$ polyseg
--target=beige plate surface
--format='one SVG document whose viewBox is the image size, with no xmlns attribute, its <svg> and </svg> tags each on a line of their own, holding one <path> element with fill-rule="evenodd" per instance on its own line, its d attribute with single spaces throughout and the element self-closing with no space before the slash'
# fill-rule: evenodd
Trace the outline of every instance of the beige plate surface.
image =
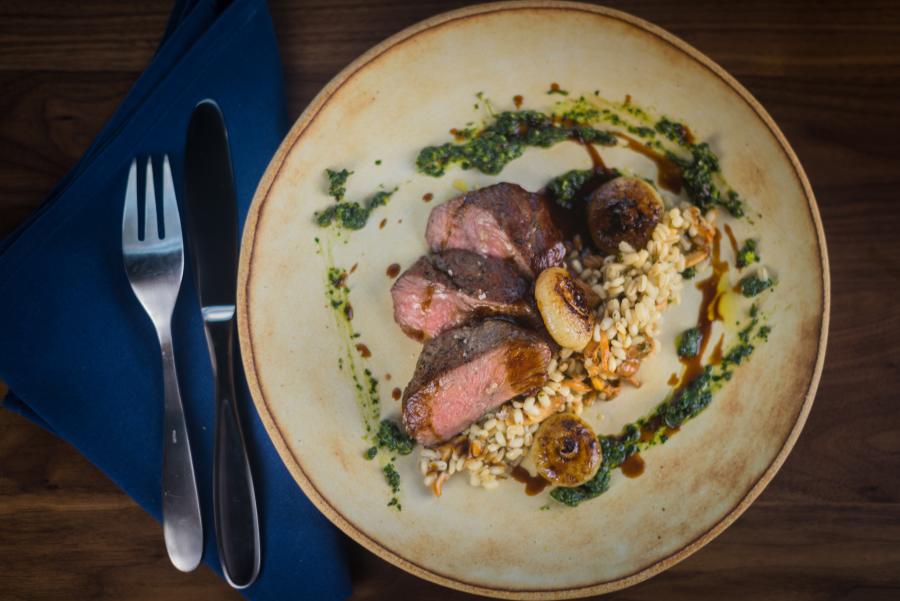
<svg viewBox="0 0 900 601">
<path fill-rule="evenodd" d="M 304 492 L 335 524 L 374 553 L 415 574 L 450 587 L 493 596 L 537 599 L 575 597 L 623 588 L 660 572 L 702 547 L 738 517 L 771 480 L 795 442 L 810 409 L 821 370 L 827 336 L 829 285 L 824 237 L 812 192 L 794 153 L 769 116 L 744 88 L 702 54 L 657 27 L 619 12 L 589 5 L 530 2 L 473 7 L 432 18 L 387 40 L 350 65 L 323 90 L 292 128 L 261 181 L 245 229 L 239 273 L 239 327 L 244 363 L 256 406 L 281 456 Z M 578 94 L 600 90 L 604 97 L 621 101 L 627 93 L 640 105 L 684 120 L 719 153 L 727 179 L 762 216 L 756 223 L 765 262 L 780 282 L 764 305 L 774 327 L 771 337 L 704 411 L 666 445 L 646 451 L 647 470 L 641 478 L 626 479 L 616 470 L 608 493 L 574 509 L 551 503 L 546 494 L 528 498 L 518 483 L 506 482 L 493 492 L 470 488 L 463 478 L 452 480 L 439 500 L 421 487 L 413 456 L 400 459 L 403 512 L 386 507 L 389 493 L 377 464 L 361 459 L 367 443 L 350 379 L 337 367 L 343 344 L 325 299 L 325 260 L 313 240 L 324 233 L 312 223 L 313 211 L 327 205 L 324 168 L 352 168 L 347 196 L 360 199 L 382 185 L 401 189 L 368 227 L 333 245 L 334 263 L 345 268 L 359 264 L 349 280 L 357 330 L 374 355 L 360 364 L 379 376 L 384 415 L 399 413 L 389 391 L 409 379 L 421 346 L 405 337 L 393 323 L 385 268 L 395 261 L 407 268 L 424 249 L 424 223 L 432 206 L 459 193 L 451 185 L 459 178 L 471 187 L 507 179 L 534 190 L 565 169 L 590 166 L 585 152 L 574 144 L 527 152 L 496 177 L 455 169 L 439 180 L 415 174 L 414 159 L 419 147 L 446 141 L 448 129 L 482 117 L 473 95 L 481 90 L 501 109 L 511 108 L 513 95 L 524 95 L 526 108 L 546 109 L 558 98 L 545 95 L 551 81 Z M 593 409 L 588 416 L 601 433 L 612 433 L 649 410 L 665 396 L 667 376 L 676 370 L 673 335 L 696 320 L 698 296 L 689 286 L 681 306 L 666 313 L 661 352 L 642 368 L 643 387 Z M 607 162 L 653 176 L 654 165 L 635 154 L 611 150 L 603 155 Z M 740 240 L 754 231 L 744 222 L 731 222 Z M 420 200 L 426 191 L 435 194 L 431 205 Z"/>
</svg>

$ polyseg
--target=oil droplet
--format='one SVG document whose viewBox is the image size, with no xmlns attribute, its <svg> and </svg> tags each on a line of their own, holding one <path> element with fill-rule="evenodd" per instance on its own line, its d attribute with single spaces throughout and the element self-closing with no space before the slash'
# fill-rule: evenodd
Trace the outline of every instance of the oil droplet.
<svg viewBox="0 0 900 601">
<path fill-rule="evenodd" d="M 463 180 L 457 179 L 453 181 L 452 186 L 456 189 L 462 192 L 468 192 L 469 188 L 467 184 Z"/>
</svg>

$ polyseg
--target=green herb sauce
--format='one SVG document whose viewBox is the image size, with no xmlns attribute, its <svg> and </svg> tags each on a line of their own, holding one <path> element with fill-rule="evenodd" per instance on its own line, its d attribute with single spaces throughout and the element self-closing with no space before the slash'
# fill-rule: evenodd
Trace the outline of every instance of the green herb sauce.
<svg viewBox="0 0 900 601">
<path fill-rule="evenodd" d="M 366 202 L 364 206 L 356 202 L 343 201 L 315 213 L 316 223 L 321 227 L 326 227 L 333 224 L 348 230 L 359 230 L 365 226 L 373 210 L 386 204 L 396 189 L 389 191 L 379 191 L 373 194 Z"/>
<path fill-rule="evenodd" d="M 756 296 L 774 285 L 774 281 L 770 278 L 762 279 L 756 274 L 751 274 L 741 279 L 739 285 L 742 295 L 749 298 Z"/>
<path fill-rule="evenodd" d="M 326 299 L 333 313 L 338 333 L 343 342 L 344 350 L 344 357 L 338 357 L 338 366 L 342 371 L 346 368 L 353 381 L 355 392 L 367 435 L 371 436 L 377 430 L 380 414 L 380 395 L 378 389 L 378 381 L 368 368 L 359 369 L 358 361 L 364 361 L 352 341 L 359 334 L 353 331 L 351 318 L 352 313 L 347 282 L 347 271 L 333 265 L 333 259 L 330 244 L 326 244 L 324 248 L 327 265 L 326 276 Z M 322 251 L 322 243 L 318 244 Z"/>
<path fill-rule="evenodd" d="M 475 169 L 483 173 L 493 175 L 499 174 L 506 164 L 522 155 L 527 147 L 537 147 L 548 148 L 567 139 L 577 139 L 583 142 L 612 146 L 617 142 L 615 136 L 607 131 L 596 129 L 585 123 L 564 115 L 561 119 L 538 111 L 526 110 L 522 111 L 505 111 L 495 116 L 493 122 L 477 132 L 472 133 L 471 138 L 462 143 L 447 143 L 437 146 L 428 146 L 420 151 L 415 162 L 420 172 L 435 177 L 443 175 L 450 164 L 458 163 L 463 169 Z"/>
<path fill-rule="evenodd" d="M 678 337 L 677 344 L 677 350 L 678 356 L 685 358 L 691 358 L 697 356 L 700 350 L 703 340 L 703 336 L 700 328 L 694 327 L 685 331 Z"/>
<path fill-rule="evenodd" d="M 386 419 L 381 421 L 379 429 L 376 435 L 376 444 L 379 449 L 385 449 L 391 452 L 401 455 L 407 455 L 411 453 L 415 445 L 415 441 L 407 435 L 399 425 L 392 421 Z"/>
<path fill-rule="evenodd" d="M 329 183 L 328 194 L 334 198 L 338 202 L 342 201 L 346 193 L 346 183 L 349 177 L 353 172 L 346 169 L 341 169 L 339 172 L 331 169 L 326 169 L 326 173 Z"/>
<path fill-rule="evenodd" d="M 663 116 L 654 126 L 654 130 L 662 134 L 670 140 L 677 143 L 682 146 L 688 146 L 691 142 L 691 137 L 688 128 L 683 124 L 671 120 Z"/>
<path fill-rule="evenodd" d="M 706 142 L 689 146 L 691 158 L 687 160 L 670 151 L 667 156 L 681 168 L 684 187 L 691 202 L 699 208 L 704 213 L 717 205 L 721 206 L 730 212 L 734 217 L 740 217 L 744 215 L 743 203 L 735 191 L 731 190 L 723 194 L 715 183 L 715 176 L 721 172 L 718 158 L 712 151 Z"/>
</svg>

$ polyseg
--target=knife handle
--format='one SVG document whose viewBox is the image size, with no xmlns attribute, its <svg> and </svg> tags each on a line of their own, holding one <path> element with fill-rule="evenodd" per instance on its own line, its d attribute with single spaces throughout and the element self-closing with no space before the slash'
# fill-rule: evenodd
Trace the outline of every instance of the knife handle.
<svg viewBox="0 0 900 601">
<path fill-rule="evenodd" d="M 217 407 L 213 475 L 214 517 L 218 551 L 224 575 L 231 586 L 238 589 L 246 588 L 254 582 L 260 570 L 260 539 L 257 509 L 253 480 L 236 403 L 233 366 L 233 339 L 234 317 L 219 321 L 206 321 L 206 331 L 211 351 L 215 382 Z"/>
</svg>

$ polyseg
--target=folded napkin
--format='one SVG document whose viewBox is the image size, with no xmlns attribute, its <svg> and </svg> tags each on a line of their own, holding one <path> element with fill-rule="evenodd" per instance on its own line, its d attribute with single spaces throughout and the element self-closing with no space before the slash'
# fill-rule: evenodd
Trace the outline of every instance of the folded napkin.
<svg viewBox="0 0 900 601">
<path fill-rule="evenodd" d="M 29 221 L 0 243 L 0 376 L 11 388 L 4 405 L 27 416 L 74 445 L 158 520 L 160 516 L 163 389 L 159 349 L 153 327 L 129 287 L 121 257 L 121 222 L 127 169 L 134 156 L 170 154 L 177 190 L 182 191 L 182 154 L 190 111 L 201 98 L 213 97 L 222 109 L 229 132 L 241 223 L 258 181 L 287 129 L 279 58 L 271 20 L 264 0 L 184 0 L 177 2 L 163 41 L 151 63 L 86 153 Z M 243 415 L 260 510 L 263 556 L 260 579 L 244 593 L 251 599 L 344 599 L 349 593 L 349 582 L 342 554 L 343 539 L 300 491 L 273 448 L 244 388 Z M 196 468 L 204 520 L 205 561 L 219 571 L 212 518 L 211 485 L 214 413 L 213 382 L 198 304 L 188 263 L 173 322 L 175 353 Z"/>
</svg>

